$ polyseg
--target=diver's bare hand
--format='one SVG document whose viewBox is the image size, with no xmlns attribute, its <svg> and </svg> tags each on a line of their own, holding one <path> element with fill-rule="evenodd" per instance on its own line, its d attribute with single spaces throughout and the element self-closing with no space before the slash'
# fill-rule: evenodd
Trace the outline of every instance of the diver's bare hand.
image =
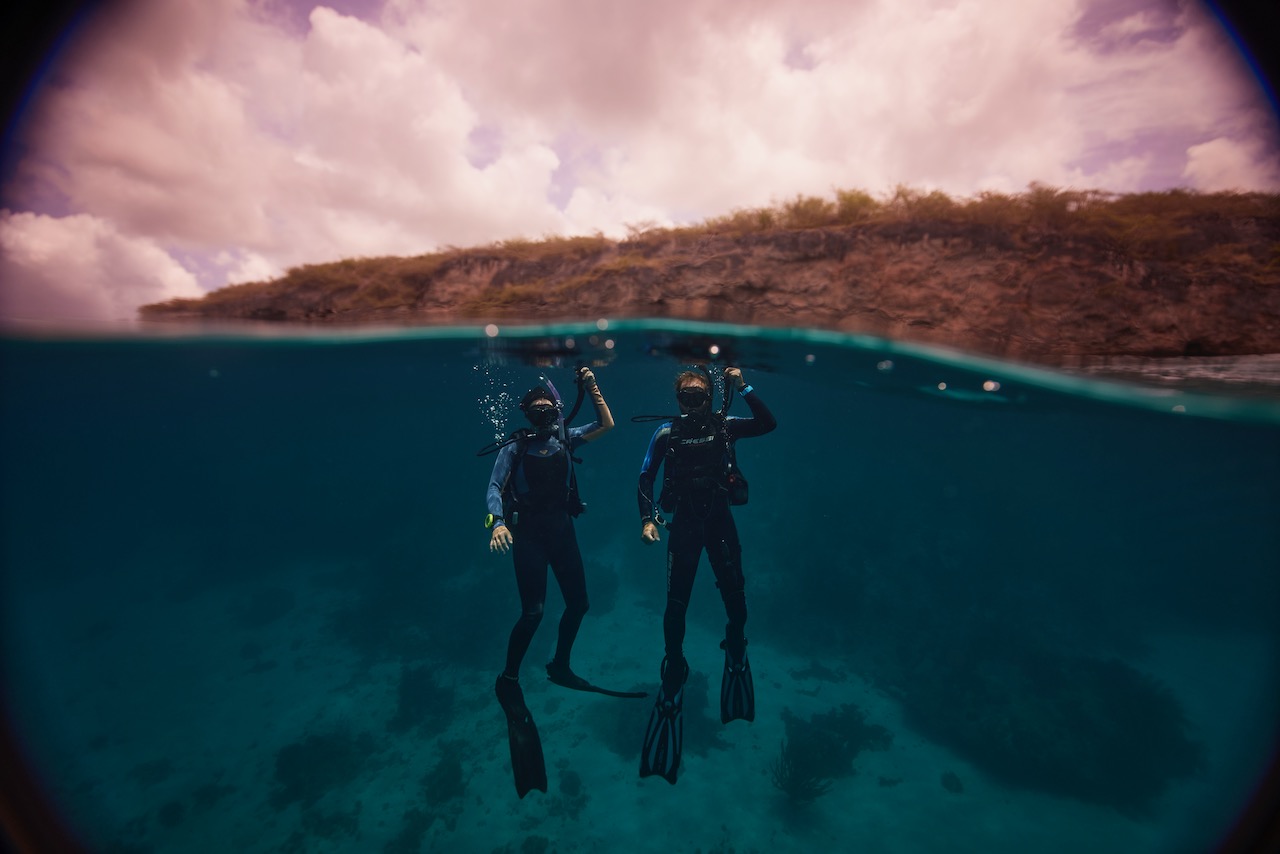
<svg viewBox="0 0 1280 854">
<path fill-rule="evenodd" d="M 504 554 L 508 552 L 511 547 L 513 541 L 513 537 L 506 525 L 499 525 L 494 527 L 489 545 L 491 552 Z"/>
<path fill-rule="evenodd" d="M 659 542 L 660 536 L 657 527 L 652 521 L 644 522 L 641 538 L 643 542 L 648 543 Z"/>
<path fill-rule="evenodd" d="M 579 378 L 589 392 L 597 388 L 597 381 L 593 372 L 588 367 L 584 367 L 579 370 Z"/>
<path fill-rule="evenodd" d="M 740 369 L 735 367 L 730 367 L 725 369 L 724 374 L 726 378 L 735 382 L 737 390 L 741 391 L 746 385 Z"/>
</svg>

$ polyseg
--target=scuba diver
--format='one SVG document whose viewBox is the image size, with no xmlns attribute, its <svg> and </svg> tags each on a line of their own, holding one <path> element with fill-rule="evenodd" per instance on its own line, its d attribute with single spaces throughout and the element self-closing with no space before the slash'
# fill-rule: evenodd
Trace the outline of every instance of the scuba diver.
<svg viewBox="0 0 1280 854">
<path fill-rule="evenodd" d="M 487 489 L 487 525 L 491 530 L 489 546 L 492 553 L 512 553 L 522 611 L 509 636 L 505 668 L 497 679 L 495 691 L 508 719 L 512 761 L 519 797 L 536 788 L 546 792 L 546 776 L 540 740 L 518 682 L 520 666 L 542 618 L 546 598 L 548 565 L 554 574 L 565 601 L 553 660 L 545 666 L 549 680 L 564 687 L 619 696 L 642 697 L 647 695 L 607 691 L 574 674 L 569 664 L 572 647 L 588 607 L 584 568 L 572 520 L 585 509 L 579 497 L 573 467 L 575 450 L 585 443 L 598 439 L 615 426 L 593 372 L 582 366 L 576 375 L 580 394 L 571 414 L 566 419 L 558 392 L 548 379 L 527 392 L 519 406 L 531 427 L 518 430 L 507 440 L 481 450 L 480 454 L 498 451 Z M 586 395 L 592 398 L 598 420 L 583 427 L 568 427 Z"/>
<path fill-rule="evenodd" d="M 681 755 L 683 686 L 690 671 L 683 653 L 687 609 L 701 553 L 705 548 L 726 610 L 725 659 L 721 696 L 722 724 L 737 719 L 754 720 L 754 688 L 746 652 L 745 624 L 747 617 L 739 537 L 730 507 L 747 503 L 747 484 L 736 462 L 735 443 L 738 439 L 763 435 L 776 428 L 776 420 L 750 385 L 746 384 L 739 368 L 725 368 L 725 403 L 719 411 L 712 411 L 712 384 L 708 372 L 685 370 L 676 377 L 675 389 L 681 415 L 662 424 L 651 439 L 639 476 L 638 499 L 644 543 L 659 542 L 659 525 L 668 527 L 667 604 L 663 622 L 666 653 L 660 668 L 661 686 L 646 732 L 641 761 L 640 776 L 660 775 L 674 785 Z M 751 418 L 728 417 L 727 413 L 735 388 L 751 409 Z M 654 490 L 658 470 L 665 465 L 661 494 L 655 503 Z M 657 509 L 672 514 L 667 523 Z"/>
</svg>

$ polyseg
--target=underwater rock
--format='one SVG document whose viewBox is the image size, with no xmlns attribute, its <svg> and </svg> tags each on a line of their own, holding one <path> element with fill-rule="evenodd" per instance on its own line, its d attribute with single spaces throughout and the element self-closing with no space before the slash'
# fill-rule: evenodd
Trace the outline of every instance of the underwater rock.
<svg viewBox="0 0 1280 854">
<path fill-rule="evenodd" d="M 1190 737 L 1184 713 L 1172 693 L 1153 678 L 1116 659 L 1069 658 L 1024 646 L 1020 649 L 992 644 L 952 658 L 948 668 L 931 666 L 902 684 L 908 721 L 928 737 L 956 751 L 1004 782 L 1114 807 L 1127 814 L 1145 815 L 1172 780 L 1195 774 L 1204 768 L 1204 747 Z"/>
</svg>

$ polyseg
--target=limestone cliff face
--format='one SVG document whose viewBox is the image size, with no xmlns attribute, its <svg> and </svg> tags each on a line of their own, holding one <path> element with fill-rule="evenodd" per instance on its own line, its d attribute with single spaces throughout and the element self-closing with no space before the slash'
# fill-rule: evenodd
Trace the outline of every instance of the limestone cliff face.
<svg viewBox="0 0 1280 854">
<path fill-rule="evenodd" d="M 809 326 L 956 346 L 973 351 L 1040 361 L 1095 355 L 1231 355 L 1280 352 L 1280 217 L 1206 221 L 1180 229 L 1177 239 L 1143 244 L 1029 228 L 1016 232 L 969 223 L 914 221 L 731 234 L 663 232 L 618 242 L 597 238 L 568 239 L 518 251 L 507 247 L 461 250 L 417 258 L 364 260 L 299 268 L 274 282 L 223 289 L 201 300 L 179 300 L 143 308 L 144 319 L 234 319 L 335 324 L 541 323 L 561 319 L 672 317 L 773 326 Z"/>
</svg>

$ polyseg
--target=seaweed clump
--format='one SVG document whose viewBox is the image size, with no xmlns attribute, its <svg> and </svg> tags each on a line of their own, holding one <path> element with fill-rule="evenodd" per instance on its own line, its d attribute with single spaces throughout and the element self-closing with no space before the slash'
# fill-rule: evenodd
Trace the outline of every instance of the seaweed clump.
<svg viewBox="0 0 1280 854">
<path fill-rule="evenodd" d="M 278 751 L 276 758 L 276 776 L 277 787 L 271 794 L 270 803 L 279 811 L 298 801 L 305 808 L 313 806 L 327 791 L 354 781 L 363 769 L 372 747 L 367 736 L 356 737 L 343 728 L 328 732 L 315 733 Z"/>
<path fill-rule="evenodd" d="M 384 846 L 385 854 L 415 854 L 421 850 L 425 836 L 438 819 L 450 832 L 455 829 L 461 809 L 460 799 L 465 795 L 467 781 L 460 758 L 469 745 L 459 740 L 442 743 L 439 759 L 422 780 L 422 806 L 416 806 L 404 812 L 404 823 L 397 835 Z"/>
<path fill-rule="evenodd" d="M 442 745 L 440 758 L 432 769 L 423 778 L 423 793 L 427 804 L 435 805 L 464 796 L 467 782 L 463 772 L 461 757 L 468 745 L 460 741 L 452 741 Z"/>
<path fill-rule="evenodd" d="M 785 709 L 783 715 L 787 737 L 782 740 L 779 756 L 769 765 L 774 786 L 785 794 L 790 803 L 797 806 L 810 803 L 828 791 L 833 779 L 854 775 L 853 762 L 862 750 L 886 750 L 892 744 L 892 734 L 885 727 L 867 723 L 862 709 L 853 704 L 844 704 L 825 713 L 814 715 L 807 722 Z"/>
<path fill-rule="evenodd" d="M 400 733 L 415 729 L 434 729 L 451 718 L 454 698 L 454 688 L 440 685 L 430 665 L 410 666 L 402 664 L 398 690 L 398 702 L 396 714 L 387 724 L 388 731 Z"/>
<path fill-rule="evenodd" d="M 814 759 L 814 754 L 797 748 L 797 744 L 784 738 L 781 743 L 779 756 L 773 760 L 770 767 L 773 785 L 787 796 L 789 802 L 794 805 L 805 805 L 812 802 L 829 790 L 831 783 L 830 778 L 824 776 Z"/>
</svg>

